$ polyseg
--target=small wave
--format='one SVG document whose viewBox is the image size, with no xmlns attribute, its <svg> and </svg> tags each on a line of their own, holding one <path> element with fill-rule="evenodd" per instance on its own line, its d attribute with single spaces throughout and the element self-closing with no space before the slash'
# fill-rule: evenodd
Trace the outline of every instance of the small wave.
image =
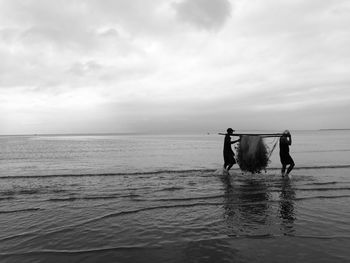
<svg viewBox="0 0 350 263">
<path fill-rule="evenodd" d="M 148 211 L 161 209 L 176 208 L 182 208 L 200 206 L 215 206 L 222 205 L 222 203 L 220 202 L 216 202 L 212 203 L 196 203 L 184 204 L 168 205 L 154 206 L 142 208 L 131 210 L 122 211 L 120 212 L 110 213 L 97 217 L 93 218 L 82 223 L 82 225 L 93 222 L 108 218 L 131 214 Z"/>
<path fill-rule="evenodd" d="M 28 212 L 42 210 L 41 208 L 28 208 L 26 209 L 10 210 L 5 210 L 1 211 L 0 209 L 0 214 L 16 213 L 21 212 Z"/>
<path fill-rule="evenodd" d="M 308 235 L 295 235 L 293 236 L 297 238 L 310 239 L 350 239 L 350 236 L 344 235 L 338 235 L 324 236 Z"/>
<path fill-rule="evenodd" d="M 201 206 L 220 206 L 223 204 L 220 202 L 217 202 L 213 203 L 197 203 L 185 204 L 169 205 L 155 206 L 142 208 L 138 209 L 122 211 L 118 212 L 110 213 L 96 217 L 77 223 L 60 227 L 55 228 L 43 234 L 44 235 L 49 235 L 55 233 L 57 233 L 67 231 L 70 229 L 85 225 L 102 220 L 109 218 L 121 216 L 131 214 L 133 214 L 146 211 L 150 211 L 159 209 L 176 208 L 192 207 Z M 0 239 L 0 241 L 7 240 L 18 237 L 16 236 L 9 236 L 4 239 Z M 29 235 L 32 233 L 25 233 L 25 235 Z M 34 240 L 37 237 L 33 237 Z"/>
<path fill-rule="evenodd" d="M 19 238 L 23 238 L 28 236 L 32 236 L 38 233 L 36 232 L 38 231 L 31 231 L 29 232 L 25 232 L 21 233 L 8 236 L 4 237 L 2 237 L 0 238 L 0 242 L 5 242 L 9 240 Z"/>
<path fill-rule="evenodd" d="M 288 236 L 293 238 L 312 239 L 318 239 L 322 240 L 329 239 L 350 239 L 350 236 L 346 235 L 333 235 L 329 236 L 309 235 L 304 235 L 288 234 Z M 278 238 L 283 236 L 285 235 L 278 235 L 272 234 L 266 233 L 268 234 L 252 235 L 243 235 L 229 234 L 227 235 L 231 238 L 246 239 L 244 238 L 253 239 L 265 239 Z"/>
<path fill-rule="evenodd" d="M 338 182 L 332 181 L 334 182 L 317 182 L 307 183 L 304 185 L 327 185 L 331 184 L 332 185 L 340 183 Z"/>
<path fill-rule="evenodd" d="M 168 187 L 157 190 L 156 189 L 157 192 L 166 191 L 173 191 L 182 190 L 185 188 L 183 187 L 177 187 L 173 186 L 175 187 Z"/>
<path fill-rule="evenodd" d="M 175 174 L 192 173 L 196 173 L 196 172 L 205 174 L 206 173 L 213 173 L 215 174 L 218 169 L 185 169 L 183 170 L 158 170 L 143 172 L 129 172 L 107 173 L 98 173 L 64 174 L 58 174 L 36 175 L 22 175 L 4 176 L 0 176 L 0 179 L 9 179 L 13 178 L 20 179 L 38 178 L 40 179 L 60 177 L 81 177 L 114 176 L 134 176 L 132 175 L 139 176 L 145 175 L 164 174 Z M 350 168 L 350 164 L 346 164 L 342 165 L 336 165 L 314 166 L 305 166 L 295 167 L 294 170 L 303 170 L 316 169 L 314 170 L 323 169 L 349 168 Z M 272 167 L 267 169 L 267 171 L 272 170 L 270 171 L 280 170 L 280 167 Z M 231 170 L 234 172 L 242 172 L 237 168 Z"/>
<path fill-rule="evenodd" d="M 205 200 L 216 199 L 220 198 L 224 198 L 224 195 L 215 195 L 213 196 L 207 196 L 197 197 L 181 198 L 165 198 L 150 200 L 153 201 L 188 201 Z"/>
<path fill-rule="evenodd" d="M 324 153 L 339 152 L 349 152 L 350 150 L 350 149 L 336 149 L 332 150 L 312 150 L 300 151 L 298 152 L 307 153 Z"/>
<path fill-rule="evenodd" d="M 10 200 L 15 198 L 12 196 L 8 196 L 6 197 L 0 197 L 0 201 L 5 200 Z"/>
<path fill-rule="evenodd" d="M 71 197 L 55 198 L 51 198 L 46 201 L 57 202 L 70 202 L 80 200 L 99 200 L 114 199 L 124 197 L 133 197 L 131 198 L 139 197 L 139 195 L 122 195 L 116 194 L 118 195 L 95 196 L 91 196 L 75 197 Z"/>
<path fill-rule="evenodd" d="M 0 197 L 0 200 L 5 199 L 12 199 L 17 195 L 31 195 L 35 194 L 52 193 L 59 193 L 66 192 L 66 190 L 64 189 L 51 189 L 38 187 L 38 188 L 19 189 L 11 190 L 5 190 L 1 192 L 0 191 L 0 196 L 4 196 L 5 197 Z"/>
<path fill-rule="evenodd" d="M 159 209 L 173 208 L 182 207 L 208 206 L 219 206 L 223 203 L 190 203 L 192 204 L 170 205 L 156 206 L 143 208 L 112 213 L 110 213 L 96 217 L 80 222 L 68 225 L 57 227 L 50 230 L 45 233 L 41 234 L 40 238 L 51 234 L 63 232 L 85 225 L 105 219 L 130 214 Z M 28 240 L 33 240 L 40 237 L 36 236 L 32 235 L 37 234 L 37 232 L 33 231 L 31 232 L 27 232 L 2 238 L 0 238 L 0 242 L 6 241 L 20 237 L 22 238 L 26 236 L 33 236 Z"/>
<path fill-rule="evenodd" d="M 120 197 L 125 198 L 135 198 L 142 197 L 140 195 L 136 194 L 129 194 L 125 195 L 120 195 Z"/>
<path fill-rule="evenodd" d="M 321 188 L 317 187 L 319 188 L 295 188 L 295 190 L 302 191 L 321 191 L 319 192 L 324 191 L 343 191 L 350 190 L 350 187 L 339 187 L 325 188 Z"/>
<path fill-rule="evenodd" d="M 38 194 L 40 191 L 40 189 L 21 189 L 23 190 L 19 190 L 18 193 L 19 194 L 27 194 L 29 195 L 34 194 Z"/>
<path fill-rule="evenodd" d="M 57 202 L 70 202 L 80 200 L 103 200 L 107 199 L 126 198 L 141 198 L 142 196 L 135 194 L 130 194 L 126 195 L 120 195 L 100 196 L 96 196 L 76 197 L 51 198 L 46 201 Z M 193 197 L 185 198 L 168 198 L 148 199 L 143 199 L 133 200 L 136 201 L 143 201 L 148 200 L 146 201 L 161 202 L 179 201 L 182 202 L 190 201 L 205 200 L 216 199 L 220 198 L 224 198 L 224 195 L 216 195 L 212 196 Z"/>
<path fill-rule="evenodd" d="M 47 200 L 47 201 L 56 202 L 65 202 L 74 201 L 80 198 L 72 197 L 68 197 L 66 198 L 52 198 Z"/>
<path fill-rule="evenodd" d="M 321 195 L 319 196 L 315 196 L 305 197 L 295 198 L 291 200 L 298 201 L 314 199 L 332 199 L 345 198 L 349 198 L 350 196 L 350 195 L 343 195 L 329 196 L 325 196 Z"/>
<path fill-rule="evenodd" d="M 0 176 L 0 179 L 8 179 L 15 178 L 22 179 L 31 178 L 40 179 L 60 177 L 89 177 L 106 176 L 110 176 L 141 175 L 167 174 L 173 174 L 190 173 L 199 172 L 204 173 L 209 172 L 213 172 L 216 170 L 214 169 L 188 169 L 184 170 L 159 170 L 143 172 L 134 172 L 130 173 L 130 172 L 108 173 L 95 173 L 73 174 L 59 174 L 37 175 L 24 175 L 4 176 Z"/>
<path fill-rule="evenodd" d="M 95 253 L 112 251 L 123 250 L 143 250 L 158 249 L 161 247 L 159 246 L 154 246 L 150 247 L 146 246 L 139 246 L 135 245 L 133 246 L 128 246 L 108 247 L 96 248 L 77 250 L 62 250 L 48 249 L 32 251 L 19 252 L 9 253 L 0 253 L 0 256 L 4 257 L 17 256 L 27 256 L 33 255 L 54 254 L 76 254 Z"/>
<path fill-rule="evenodd" d="M 329 169 L 346 168 L 350 168 L 350 164 L 343 164 L 341 165 L 329 165 L 311 166 L 296 166 L 292 169 L 295 170 L 312 170 Z M 266 170 L 279 170 L 282 168 L 278 167 L 271 167 Z"/>
<path fill-rule="evenodd" d="M 199 202 L 183 204 L 176 204 L 162 205 L 147 207 L 131 210 L 122 211 L 118 212 L 110 213 L 93 218 L 87 220 L 79 223 L 75 225 L 74 226 L 75 227 L 85 225 L 94 222 L 109 218 L 132 214 L 148 211 L 156 210 L 160 209 L 181 208 L 195 207 L 202 206 L 204 207 L 209 206 L 221 206 L 225 205 L 246 206 L 261 204 L 273 203 L 280 202 L 280 200 L 266 200 L 262 201 L 258 201 L 236 202 L 225 202 L 227 203 L 219 202 Z M 296 200 L 298 199 L 294 199 L 292 200 Z M 73 226 L 69 226 L 69 227 L 73 227 Z"/>
<path fill-rule="evenodd" d="M 229 237 L 241 238 L 258 239 L 268 239 L 273 238 L 278 236 L 271 234 L 267 234 L 251 235 L 242 235 L 228 234 Z"/>
<path fill-rule="evenodd" d="M 292 169 L 299 170 L 303 170 L 316 169 L 314 170 L 323 169 L 327 169 L 344 168 L 350 168 L 350 164 L 345 164 L 343 165 L 333 165 L 317 166 L 307 166 L 295 167 Z M 279 169 L 278 167 L 277 169 Z"/>
</svg>

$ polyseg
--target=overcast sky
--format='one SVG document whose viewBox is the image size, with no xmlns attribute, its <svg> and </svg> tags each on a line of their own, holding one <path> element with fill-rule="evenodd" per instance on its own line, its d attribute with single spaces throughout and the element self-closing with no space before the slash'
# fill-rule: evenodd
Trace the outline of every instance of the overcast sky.
<svg viewBox="0 0 350 263">
<path fill-rule="evenodd" d="M 221 132 L 230 127 L 240 130 L 247 129 L 262 129 L 277 130 L 292 129 L 350 128 L 350 0 L 110 0 L 0 0 L 0 134 L 119 132 Z"/>
</svg>

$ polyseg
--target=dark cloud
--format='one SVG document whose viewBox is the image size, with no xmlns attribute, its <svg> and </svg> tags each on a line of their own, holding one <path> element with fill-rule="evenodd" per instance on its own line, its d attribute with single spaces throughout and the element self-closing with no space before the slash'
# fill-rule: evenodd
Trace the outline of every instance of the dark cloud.
<svg viewBox="0 0 350 263">
<path fill-rule="evenodd" d="M 199 28 L 203 29 L 212 30 L 216 30 L 222 27 L 231 14 L 231 3 L 227 0 L 185 0 L 181 2 L 173 5 L 177 13 L 179 20 L 189 23 Z"/>
</svg>

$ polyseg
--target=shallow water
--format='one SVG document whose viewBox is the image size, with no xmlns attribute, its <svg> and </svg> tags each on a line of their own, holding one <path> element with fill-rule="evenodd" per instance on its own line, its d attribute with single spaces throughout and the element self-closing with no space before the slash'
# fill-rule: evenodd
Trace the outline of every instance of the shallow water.
<svg viewBox="0 0 350 263">
<path fill-rule="evenodd" d="M 350 242 L 350 210 L 349 206 L 350 196 L 349 168 L 318 169 L 296 170 L 292 179 L 283 179 L 273 170 L 261 175 L 243 175 L 235 171 L 228 180 L 214 171 L 202 171 L 110 176 L 68 176 L 28 178 L 1 178 L 0 258 L 2 262 L 81 262 L 94 262 L 99 261 L 118 262 L 278 262 L 283 259 L 286 263 L 300 260 L 306 262 L 348 262 L 350 254 L 348 250 Z"/>
<path fill-rule="evenodd" d="M 294 136 L 291 151 L 297 166 L 291 179 L 280 177 L 277 151 L 273 155 L 271 165 L 267 172 L 257 175 L 243 174 L 234 168 L 229 178 L 223 177 L 220 169 L 222 144 L 221 137 L 192 136 L 154 137 L 149 141 L 143 136 L 136 138 L 111 138 L 61 137 L 46 138 L 26 137 L 2 137 L 2 147 L 0 169 L 0 262 L 298 262 L 348 262 L 350 258 L 348 250 L 350 243 L 350 197 L 349 132 L 300 133 Z M 333 138 L 328 144 L 323 143 L 327 139 Z"/>
</svg>

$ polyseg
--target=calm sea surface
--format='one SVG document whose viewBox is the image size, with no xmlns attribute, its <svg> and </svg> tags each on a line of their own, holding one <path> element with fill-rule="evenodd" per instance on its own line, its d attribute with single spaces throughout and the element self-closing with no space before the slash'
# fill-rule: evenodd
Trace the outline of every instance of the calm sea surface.
<svg viewBox="0 0 350 263">
<path fill-rule="evenodd" d="M 221 175 L 223 137 L 218 135 L 166 135 L 22 136 L 0 136 L 0 262 L 297 262 L 350 262 L 350 131 L 300 131 L 292 133 L 293 142 L 291 153 L 296 164 L 292 179 L 281 179 L 278 146 L 272 154 L 269 169 L 259 175 L 243 174 L 235 167 L 228 179 Z M 271 149 L 275 141 L 270 137 L 264 141 Z"/>
<path fill-rule="evenodd" d="M 180 136 L 174 135 L 112 135 L 106 136 L 100 135 L 48 136 L 0 136 L 0 177 L 15 176 L 34 176 L 121 173 L 138 173 L 164 171 L 180 171 L 196 169 L 216 169 L 222 166 L 222 156 L 223 136 L 215 135 L 184 135 Z M 291 148 L 291 152 L 298 167 L 338 166 L 350 164 L 350 131 L 319 131 L 309 132 L 293 132 L 293 144 Z M 280 166 L 277 147 L 272 155 L 270 164 L 271 168 Z M 266 144 L 272 148 L 274 142 L 273 138 L 265 139 Z"/>
</svg>

